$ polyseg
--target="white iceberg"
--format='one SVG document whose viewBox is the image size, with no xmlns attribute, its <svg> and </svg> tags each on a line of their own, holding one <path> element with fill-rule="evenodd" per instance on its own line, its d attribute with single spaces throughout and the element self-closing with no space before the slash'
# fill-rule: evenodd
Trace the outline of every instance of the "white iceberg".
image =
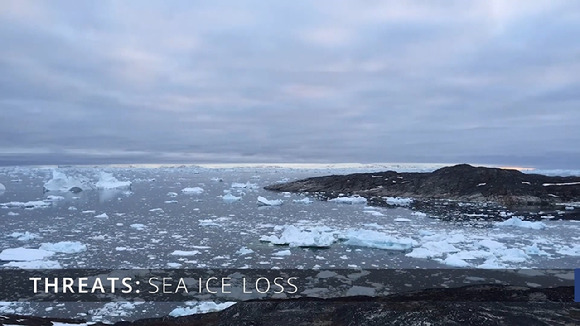
<svg viewBox="0 0 580 326">
<path fill-rule="evenodd" d="M 228 193 L 222 196 L 223 201 L 228 202 L 233 202 L 238 201 L 242 199 L 242 197 L 235 196 L 230 193 Z"/>
<path fill-rule="evenodd" d="M 410 238 L 399 238 L 380 232 L 372 230 L 359 229 L 357 230 L 347 230 L 341 237 L 348 239 L 345 244 L 349 245 L 381 249 L 394 250 L 407 250 L 418 245 L 417 241 Z"/>
<path fill-rule="evenodd" d="M 119 189 L 130 188 L 131 186 L 131 181 L 120 181 L 114 177 L 111 173 L 109 173 L 102 171 L 100 174 L 99 180 L 97 181 L 96 186 L 99 189 Z"/>
<path fill-rule="evenodd" d="M 501 222 L 496 222 L 495 225 L 500 227 L 507 226 L 512 226 L 517 227 L 534 229 L 538 230 L 546 228 L 546 224 L 542 222 L 538 222 L 524 221 L 521 218 L 517 217 L 511 217 L 511 218 L 505 221 Z"/>
<path fill-rule="evenodd" d="M 8 249 L 4 249 L 0 254 L 0 260 L 9 261 L 31 261 L 42 260 L 47 257 L 52 256 L 55 252 L 41 249 L 17 248 L 10 248 Z"/>
<path fill-rule="evenodd" d="M 87 183 L 87 181 L 68 176 L 62 172 L 55 169 L 56 170 L 52 170 L 52 178 L 44 184 L 44 191 L 57 191 L 64 192 L 69 191 L 74 188 L 78 188 L 81 190 L 85 190 L 90 187 Z"/>
<path fill-rule="evenodd" d="M 204 192 L 204 189 L 200 187 L 189 187 L 182 189 L 182 193 L 187 194 L 200 194 Z"/>
<path fill-rule="evenodd" d="M 412 198 L 394 197 L 383 197 L 387 204 L 391 205 L 400 206 L 408 206 L 412 203 L 413 199 Z"/>
<path fill-rule="evenodd" d="M 53 252 L 58 253 L 69 253 L 67 254 L 83 252 L 87 250 L 87 246 L 77 241 L 61 241 L 63 242 L 51 243 L 42 243 L 39 249 Z"/>
<path fill-rule="evenodd" d="M 264 197 L 260 196 L 257 199 L 257 204 L 260 206 L 278 206 L 283 204 L 283 200 L 279 199 L 273 200 L 269 200 Z"/>
<path fill-rule="evenodd" d="M 287 225 L 280 236 L 278 237 L 274 235 L 261 237 L 260 241 L 267 242 L 277 245 L 288 245 L 291 247 L 304 247 L 323 248 L 327 248 L 337 241 L 333 233 L 329 232 L 326 228 L 312 228 L 308 230 L 302 230 L 292 225 Z"/>
<path fill-rule="evenodd" d="M 344 204 L 365 204 L 367 203 L 367 199 L 363 197 L 357 196 L 359 195 L 353 195 L 355 196 L 345 197 L 339 197 L 327 200 L 330 202 L 332 202 Z"/>
</svg>

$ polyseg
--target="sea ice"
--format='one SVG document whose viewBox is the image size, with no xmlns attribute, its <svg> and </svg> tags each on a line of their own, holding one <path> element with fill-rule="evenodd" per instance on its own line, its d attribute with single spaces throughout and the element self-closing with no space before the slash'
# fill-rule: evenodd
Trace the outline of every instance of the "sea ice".
<svg viewBox="0 0 580 326">
<path fill-rule="evenodd" d="M 505 221 L 501 222 L 496 222 L 495 225 L 498 226 L 513 226 L 517 227 L 534 229 L 538 230 L 546 228 L 546 224 L 542 222 L 538 222 L 524 221 L 521 218 L 517 217 L 511 217 L 511 218 Z"/>
<path fill-rule="evenodd" d="M 442 262 L 443 263 L 450 266 L 459 267 L 468 267 L 471 265 L 470 264 L 466 262 L 455 254 L 450 254 L 452 255 L 448 255 Z"/>
<path fill-rule="evenodd" d="M 301 230 L 293 225 L 286 225 L 280 237 L 274 236 L 262 236 L 260 241 L 267 242 L 277 245 L 288 245 L 291 247 L 313 247 L 326 248 L 331 246 L 336 240 L 333 234 L 325 229 L 317 228 L 312 228 L 308 230 Z"/>
<path fill-rule="evenodd" d="M 356 195 L 348 197 L 339 197 L 327 200 L 330 202 L 340 203 L 345 204 L 365 204 L 367 203 L 367 199 L 363 197 Z"/>
<path fill-rule="evenodd" d="M 191 315 L 218 311 L 223 310 L 235 304 L 235 302 L 226 302 L 217 304 L 213 302 L 191 302 L 193 303 L 188 303 L 189 307 L 178 307 L 172 310 L 169 314 L 170 316 L 175 317 Z"/>
<path fill-rule="evenodd" d="M 204 189 L 200 187 L 188 187 L 181 190 L 184 194 L 200 194 L 204 192 Z"/>
<path fill-rule="evenodd" d="M 103 214 L 96 215 L 95 218 L 108 218 L 108 215 L 105 213 L 101 213 Z M 93 210 L 92 212 L 94 212 Z"/>
<path fill-rule="evenodd" d="M 356 230 L 352 229 L 347 231 L 340 237 L 348 239 L 344 244 L 356 246 L 382 249 L 395 250 L 407 250 L 418 245 L 417 241 L 410 238 L 399 238 L 380 232 L 372 230 L 358 229 Z"/>
<path fill-rule="evenodd" d="M 144 230 L 146 227 L 146 225 L 139 223 L 134 223 L 136 224 L 131 224 L 130 227 L 140 231 Z"/>
<path fill-rule="evenodd" d="M 383 197 L 387 204 L 398 206 L 408 206 L 412 203 L 413 199 L 412 198 L 394 197 Z"/>
<path fill-rule="evenodd" d="M 82 181 L 73 177 L 68 176 L 62 172 L 55 169 L 56 170 L 52 170 L 52 178 L 44 184 L 45 191 L 56 191 L 65 192 L 70 190 L 76 187 L 80 188 L 81 190 L 85 190 L 90 187 L 86 181 Z"/>
<path fill-rule="evenodd" d="M 242 197 L 235 196 L 230 193 L 228 193 L 222 196 L 223 201 L 228 202 L 233 202 L 238 201 L 242 199 Z"/>
<path fill-rule="evenodd" d="M 41 260 L 54 254 L 55 252 L 41 249 L 33 249 L 25 248 L 19 247 L 21 248 L 14 248 L 4 249 L 0 254 L 0 260 L 9 261 L 30 261 Z"/>
<path fill-rule="evenodd" d="M 83 252 L 87 250 L 87 246 L 77 241 L 61 241 L 63 242 L 51 243 L 42 243 L 39 249 L 53 252 L 58 253 L 69 253 L 67 254 Z"/>
<path fill-rule="evenodd" d="M 0 207 L 5 208 L 26 208 L 30 209 L 41 208 L 45 208 L 51 205 L 51 202 L 47 201 L 35 201 L 21 202 L 11 201 L 13 202 L 1 203 L 0 202 Z"/>
<path fill-rule="evenodd" d="M 258 206 L 278 206 L 283 204 L 283 200 L 279 199 L 271 200 L 266 199 L 265 197 L 260 196 L 257 198 L 257 202 Z"/>
<path fill-rule="evenodd" d="M 1 266 L 6 267 L 13 267 L 23 269 L 60 269 L 62 268 L 59 262 L 55 261 L 47 260 L 34 260 L 30 261 L 12 261 Z"/>
<path fill-rule="evenodd" d="M 294 203 L 309 204 L 313 202 L 309 197 L 304 197 L 303 199 L 299 199 L 293 200 Z"/>
<path fill-rule="evenodd" d="M 198 250 L 186 251 L 180 250 L 176 250 L 172 252 L 171 255 L 180 256 L 191 256 L 195 255 L 200 254 L 200 251 Z"/>
<path fill-rule="evenodd" d="M 235 253 L 239 255 L 245 255 L 250 254 L 254 252 L 253 250 L 248 248 L 244 246 L 245 247 L 242 247 L 238 250 Z"/>
<path fill-rule="evenodd" d="M 99 179 L 96 184 L 97 189 L 119 189 L 130 188 L 131 186 L 131 182 L 129 181 L 120 181 L 114 177 L 111 173 L 106 173 L 108 172 L 101 171 Z"/>
<path fill-rule="evenodd" d="M 279 251 L 272 254 L 272 256 L 289 256 L 291 255 L 291 251 L 289 250 L 281 250 L 283 251 Z"/>
<path fill-rule="evenodd" d="M 23 232 L 25 233 L 19 232 L 13 232 L 10 236 L 20 241 L 28 241 L 39 237 L 39 235 L 34 233 L 31 233 L 27 231 Z"/>
</svg>

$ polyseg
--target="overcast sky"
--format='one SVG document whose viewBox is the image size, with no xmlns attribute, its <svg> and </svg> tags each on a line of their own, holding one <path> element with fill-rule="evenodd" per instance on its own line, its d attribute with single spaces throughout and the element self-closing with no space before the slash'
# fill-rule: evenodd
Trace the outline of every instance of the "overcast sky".
<svg viewBox="0 0 580 326">
<path fill-rule="evenodd" d="M 577 169 L 580 165 L 580 1 L 567 1 L 295 1 L 46 1 L 0 0 L 0 164 L 144 163 L 148 162 L 205 163 L 238 162 L 461 162 Z"/>
</svg>

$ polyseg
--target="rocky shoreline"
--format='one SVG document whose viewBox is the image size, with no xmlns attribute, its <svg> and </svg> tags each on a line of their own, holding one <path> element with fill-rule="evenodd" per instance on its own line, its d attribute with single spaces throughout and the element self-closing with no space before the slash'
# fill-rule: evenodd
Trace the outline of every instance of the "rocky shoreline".
<svg viewBox="0 0 580 326">
<path fill-rule="evenodd" d="M 263 189 L 279 192 L 289 192 L 313 194 L 326 199 L 341 196 L 351 196 L 356 195 L 366 198 L 372 205 L 389 206 L 384 197 L 409 197 L 414 199 L 414 205 L 429 212 L 449 215 L 451 208 L 458 203 L 472 203 L 477 209 L 473 210 L 472 214 L 481 216 L 481 212 L 490 209 L 500 211 L 505 208 L 527 215 L 538 215 L 533 213 L 547 211 L 546 216 L 561 210 L 560 218 L 571 219 L 580 219 L 579 209 L 575 210 L 571 203 L 580 204 L 580 177 L 562 177 L 523 173 L 516 170 L 496 168 L 476 167 L 466 164 L 462 164 L 443 168 L 430 173 L 400 173 L 393 171 L 315 177 L 284 183 L 280 183 L 267 186 Z M 461 205 L 460 211 L 465 211 L 469 205 Z M 487 208 L 482 211 L 482 206 Z"/>
</svg>

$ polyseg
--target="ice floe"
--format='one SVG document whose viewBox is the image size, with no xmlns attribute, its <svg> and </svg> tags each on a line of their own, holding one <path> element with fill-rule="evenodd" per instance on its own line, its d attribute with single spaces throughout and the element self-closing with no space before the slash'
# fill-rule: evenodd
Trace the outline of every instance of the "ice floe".
<svg viewBox="0 0 580 326">
<path fill-rule="evenodd" d="M 311 204 L 313 202 L 309 197 L 305 197 L 301 199 L 297 199 L 293 200 L 294 203 L 307 204 Z"/>
<path fill-rule="evenodd" d="M 396 250 L 407 250 L 419 244 L 416 241 L 406 237 L 395 237 L 385 233 L 373 230 L 357 229 L 350 229 L 340 235 L 341 238 L 346 239 L 345 244 L 355 246 L 381 249 Z"/>
<path fill-rule="evenodd" d="M 228 202 L 233 202 L 238 201 L 242 199 L 242 197 L 232 195 L 231 193 L 228 193 L 222 196 L 223 201 Z"/>
<path fill-rule="evenodd" d="M 546 224 L 542 222 L 523 221 L 521 218 L 517 217 L 511 217 L 511 218 L 505 221 L 495 223 L 496 226 L 501 226 L 499 227 L 508 226 L 512 226 L 517 227 L 534 229 L 538 230 L 546 228 Z"/>
<path fill-rule="evenodd" d="M 0 203 L 0 207 L 5 208 L 25 208 L 30 209 L 41 208 L 45 208 L 51 206 L 51 202 L 49 201 L 33 201 L 23 202 L 11 201 L 13 202 Z"/>
<path fill-rule="evenodd" d="M 346 197 L 339 197 L 327 200 L 330 202 L 332 202 L 344 204 L 365 204 L 367 203 L 367 199 L 363 197 L 356 195 L 352 196 Z"/>
<path fill-rule="evenodd" d="M 39 236 L 38 234 L 27 232 L 29 231 L 24 231 L 26 232 L 14 232 L 11 234 L 9 235 L 13 238 L 15 238 L 20 241 L 27 241 L 38 238 Z"/>
<path fill-rule="evenodd" d="M 41 260 L 48 257 L 52 256 L 55 252 L 41 249 L 35 249 L 25 248 L 19 247 L 21 248 L 14 248 L 4 249 L 0 254 L 0 260 L 9 261 L 30 261 Z"/>
<path fill-rule="evenodd" d="M 79 190 L 83 190 L 90 189 L 90 185 L 89 185 L 87 180 L 78 179 L 74 177 L 68 176 L 64 173 L 56 169 L 52 171 L 52 178 L 44 184 L 44 191 L 56 191 L 65 192 L 69 191 L 78 192 Z"/>
<path fill-rule="evenodd" d="M 61 241 L 63 242 L 51 243 L 42 243 L 39 249 L 53 252 L 58 253 L 69 253 L 67 254 L 83 252 L 87 250 L 87 246 L 81 242 L 75 241 Z"/>
<path fill-rule="evenodd" d="M 131 187 L 131 181 L 120 181 L 111 174 L 103 171 L 101 171 L 99 178 L 99 179 L 96 183 L 96 188 L 101 189 L 126 189 Z"/>
<path fill-rule="evenodd" d="M 230 307 L 236 303 L 234 302 L 215 303 L 213 302 L 191 302 L 189 303 L 185 303 L 189 306 L 182 307 L 178 307 L 172 310 L 169 315 L 173 317 L 185 316 L 189 315 L 205 313 L 223 310 Z"/>
<path fill-rule="evenodd" d="M 200 254 L 200 251 L 198 250 L 185 251 L 181 250 L 176 250 L 172 252 L 171 255 L 178 256 L 191 256 L 195 255 Z"/>
<path fill-rule="evenodd" d="M 180 191 L 185 194 L 200 194 L 204 192 L 204 189 L 200 187 L 186 187 L 188 188 L 184 188 Z"/>
<path fill-rule="evenodd" d="M 288 245 L 291 247 L 314 247 L 325 248 L 330 247 L 333 243 L 337 241 L 333 233 L 329 232 L 326 228 L 313 228 L 302 230 L 293 225 L 288 225 L 283 227 L 283 231 L 279 237 L 274 235 L 261 237 L 259 241 L 265 242 L 269 242 L 276 245 Z"/>
<path fill-rule="evenodd" d="M 283 200 L 279 199 L 272 200 L 268 200 L 267 198 L 260 196 L 257 199 L 257 204 L 260 206 L 278 206 L 283 204 Z"/>
</svg>

